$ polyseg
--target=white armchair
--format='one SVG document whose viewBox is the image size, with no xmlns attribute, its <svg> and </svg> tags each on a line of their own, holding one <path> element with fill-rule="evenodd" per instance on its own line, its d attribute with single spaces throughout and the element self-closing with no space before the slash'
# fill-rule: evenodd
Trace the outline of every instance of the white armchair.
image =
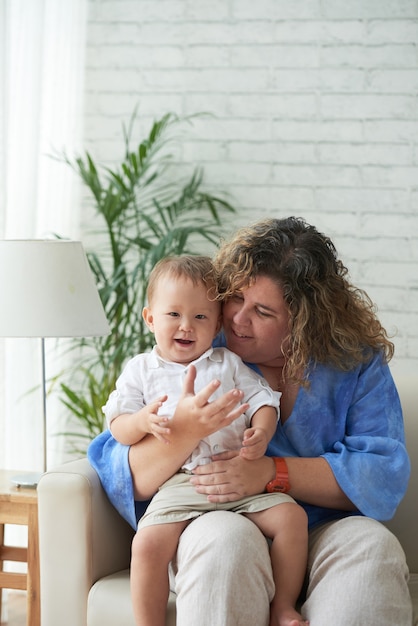
<svg viewBox="0 0 418 626">
<path fill-rule="evenodd" d="M 38 486 L 39 519 L 40 523 L 41 615 L 42 626 L 135 626 L 130 599 L 129 576 L 130 552 L 133 530 L 116 511 L 107 498 L 96 473 L 85 458 L 74 462 L 67 463 L 43 476 Z M 172 596 L 167 614 L 167 626 L 175 626 L 175 600 Z"/>
<path fill-rule="evenodd" d="M 68 463 L 45 474 L 40 481 L 38 488 L 39 500 L 40 556 L 41 580 L 41 626 L 135 626 L 131 607 L 129 581 L 130 548 L 133 531 L 119 515 L 107 499 L 97 475 L 86 459 Z M 397 381 L 405 416 L 407 442 L 412 464 L 412 475 L 407 494 L 400 506 L 394 519 L 387 525 L 398 537 L 405 551 L 411 573 L 410 590 L 414 605 L 414 626 L 418 624 L 418 547 L 416 530 L 418 518 L 418 376 L 400 377 Z M 166 626 L 175 626 L 175 596 L 171 593 L 167 611 Z"/>
</svg>

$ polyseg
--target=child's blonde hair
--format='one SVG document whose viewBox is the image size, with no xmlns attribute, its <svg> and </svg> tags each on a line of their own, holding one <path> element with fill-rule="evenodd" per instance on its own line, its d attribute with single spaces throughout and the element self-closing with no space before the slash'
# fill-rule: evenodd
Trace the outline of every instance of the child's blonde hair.
<svg viewBox="0 0 418 626">
<path fill-rule="evenodd" d="M 196 285 L 202 283 L 206 285 L 208 289 L 208 298 L 215 300 L 217 295 L 216 284 L 213 265 L 210 257 L 206 256 L 182 255 L 184 256 L 176 256 L 166 257 L 160 260 L 154 267 L 150 273 L 147 290 L 147 297 L 148 303 L 151 303 L 158 282 L 162 276 L 171 276 L 174 278 L 184 277 L 189 279 Z"/>
</svg>

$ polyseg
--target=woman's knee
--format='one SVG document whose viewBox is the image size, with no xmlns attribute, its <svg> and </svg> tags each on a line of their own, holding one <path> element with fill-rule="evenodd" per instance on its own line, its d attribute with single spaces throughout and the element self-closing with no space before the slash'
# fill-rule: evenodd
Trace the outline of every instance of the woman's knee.
<svg viewBox="0 0 418 626">
<path fill-rule="evenodd" d="M 329 524 L 311 534 L 310 549 L 310 566 L 318 556 L 331 554 L 334 558 L 338 553 L 346 558 L 346 567 L 350 561 L 354 564 L 367 562 L 372 565 L 389 561 L 404 563 L 405 559 L 403 551 L 398 540 L 384 525 L 372 519 L 360 516 L 351 516 Z"/>
<path fill-rule="evenodd" d="M 308 568 L 309 578 L 306 601 L 303 610 L 313 626 L 321 626 L 325 623 L 338 623 L 342 626 L 351 626 L 358 623 L 366 623 L 372 625 L 387 626 L 396 623 L 403 626 L 411 623 L 411 603 L 407 584 L 408 570 L 404 553 L 397 539 L 385 526 L 374 520 L 358 516 L 353 516 L 327 524 L 311 531 Z"/>
<path fill-rule="evenodd" d="M 236 616 L 240 616 L 239 621 L 242 626 L 267 625 L 269 617 L 269 605 L 274 593 L 274 585 L 267 541 L 253 522 L 236 513 L 224 511 L 215 511 L 204 515 L 193 521 L 182 534 L 177 553 L 177 563 L 174 568 L 175 578 L 174 583 L 177 596 L 178 623 L 226 626 L 237 622 Z"/>
<path fill-rule="evenodd" d="M 187 567 L 187 563 L 196 559 L 202 559 L 206 567 L 212 567 L 219 568 L 221 561 L 223 568 L 231 563 L 231 568 L 253 559 L 269 560 L 268 546 L 265 538 L 254 524 L 241 515 L 225 511 L 214 511 L 201 516 L 193 521 L 185 530 L 180 539 L 177 560 Z"/>
</svg>

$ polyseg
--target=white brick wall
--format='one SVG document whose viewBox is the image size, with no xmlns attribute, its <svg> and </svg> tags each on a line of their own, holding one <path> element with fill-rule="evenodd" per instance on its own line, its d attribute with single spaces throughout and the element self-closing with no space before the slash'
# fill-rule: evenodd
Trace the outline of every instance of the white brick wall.
<svg viewBox="0 0 418 626">
<path fill-rule="evenodd" d="M 197 119 L 181 146 L 180 158 L 182 165 L 203 165 L 208 185 L 232 193 L 241 225 L 262 216 L 302 215 L 332 236 L 356 283 L 367 290 L 378 305 L 381 318 L 390 331 L 396 331 L 397 369 L 418 365 L 418 2 L 414 0 L 205 0 L 90 0 L 86 80 L 85 143 L 97 158 L 109 162 L 119 158 L 122 150 L 121 123 L 126 122 L 139 101 L 141 121 L 137 131 L 148 127 L 152 119 L 172 110 L 180 115 L 208 111 L 214 116 Z"/>
</svg>

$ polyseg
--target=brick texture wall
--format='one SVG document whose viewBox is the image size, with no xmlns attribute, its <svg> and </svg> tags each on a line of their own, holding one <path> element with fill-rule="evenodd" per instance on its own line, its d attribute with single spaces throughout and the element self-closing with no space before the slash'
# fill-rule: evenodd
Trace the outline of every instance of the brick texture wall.
<svg viewBox="0 0 418 626">
<path fill-rule="evenodd" d="M 381 319 L 390 332 L 396 332 L 396 369 L 406 369 L 418 363 L 418 2 L 414 0 L 194 0 L 89 0 L 88 40 L 85 93 L 85 144 L 99 160 L 109 163 L 119 158 L 123 149 L 121 124 L 128 121 L 135 105 L 139 104 L 138 134 L 148 127 L 152 120 L 171 110 L 181 116 L 204 111 L 213 115 L 196 119 L 179 147 L 179 167 L 203 166 L 208 187 L 229 192 L 239 210 L 238 221 L 242 225 L 264 216 L 301 215 L 332 236 L 356 284 L 367 290 L 377 305 Z"/>
</svg>

